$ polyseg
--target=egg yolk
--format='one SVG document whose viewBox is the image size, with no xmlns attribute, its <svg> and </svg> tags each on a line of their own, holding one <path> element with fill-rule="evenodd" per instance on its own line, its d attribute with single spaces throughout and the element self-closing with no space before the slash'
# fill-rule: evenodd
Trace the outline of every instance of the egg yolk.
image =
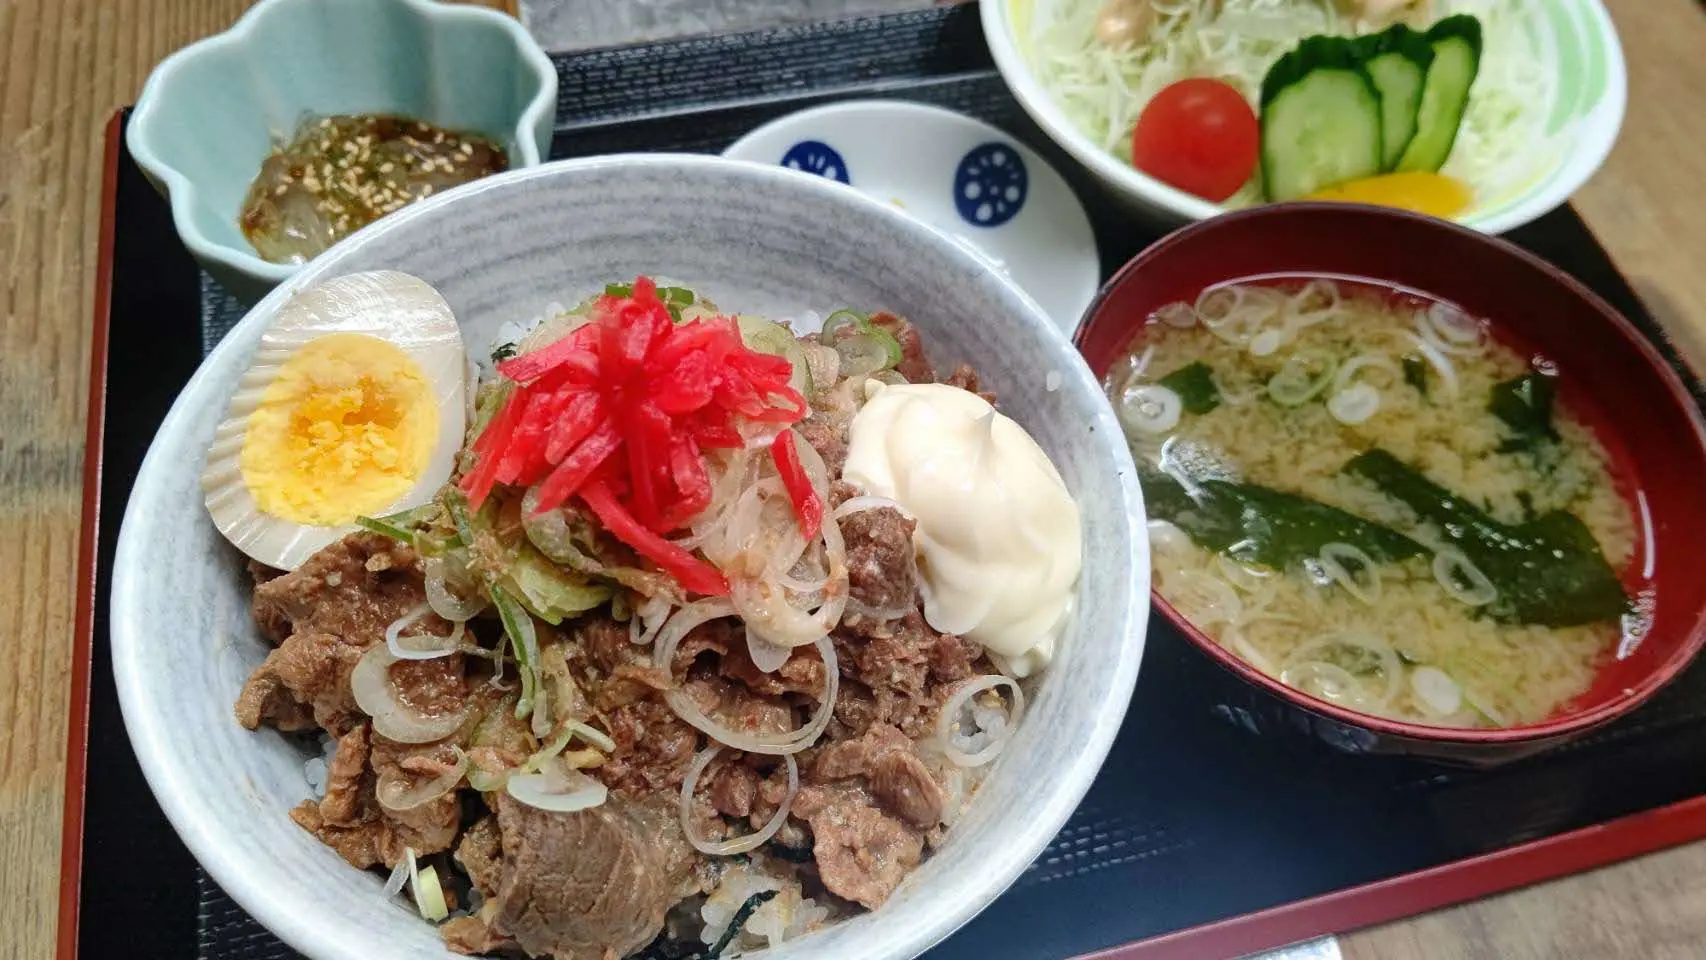
<svg viewBox="0 0 1706 960">
<path fill-rule="evenodd" d="M 1309 199 L 1364 203 L 1399 208 L 1448 219 L 1468 208 L 1473 199 L 1472 191 L 1458 179 L 1437 173 L 1413 172 L 1389 174 L 1351 181 L 1316 192 Z"/>
<path fill-rule="evenodd" d="M 293 522 L 318 525 L 340 525 L 383 510 L 405 494 L 424 470 L 437 439 L 439 415 L 429 380 L 417 363 L 396 345 L 365 334 L 335 333 L 312 340 L 290 355 L 266 389 L 247 426 L 240 458 L 242 476 L 261 511 Z"/>
</svg>

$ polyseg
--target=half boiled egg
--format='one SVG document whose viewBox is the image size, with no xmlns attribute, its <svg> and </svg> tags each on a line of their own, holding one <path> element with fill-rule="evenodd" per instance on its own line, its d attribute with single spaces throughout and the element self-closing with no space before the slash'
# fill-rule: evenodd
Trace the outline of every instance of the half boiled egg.
<svg viewBox="0 0 1706 960">
<path fill-rule="evenodd" d="M 201 479 L 207 507 L 219 530 L 249 557 L 274 568 L 292 570 L 317 551 L 353 530 L 357 517 L 386 515 L 428 502 L 449 478 L 466 429 L 467 362 L 461 333 L 451 309 L 439 293 L 422 280 L 400 272 L 380 270 L 337 277 L 296 293 L 281 309 L 262 339 L 215 435 Z"/>
</svg>

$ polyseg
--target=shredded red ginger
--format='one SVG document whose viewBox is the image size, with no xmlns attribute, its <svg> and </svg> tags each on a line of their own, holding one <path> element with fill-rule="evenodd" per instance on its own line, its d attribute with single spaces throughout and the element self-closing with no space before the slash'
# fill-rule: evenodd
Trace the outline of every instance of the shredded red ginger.
<svg viewBox="0 0 1706 960">
<path fill-rule="evenodd" d="M 639 277 L 627 297 L 602 296 L 593 306 L 589 322 L 548 347 L 499 363 L 497 370 L 512 384 L 501 407 L 471 447 L 476 463 L 459 484 L 476 510 L 497 484 L 537 488 L 537 512 L 547 512 L 578 496 L 609 532 L 673 577 L 689 592 L 718 596 L 729 593 L 728 582 L 714 566 L 665 539 L 706 509 L 712 497 L 704 450 L 742 447 L 741 421 L 792 425 L 809 412 L 804 398 L 788 384 L 793 368 L 787 359 L 747 349 L 734 318 L 719 316 L 676 325 L 651 278 Z M 789 430 L 783 430 L 772 448 L 803 529 L 821 522 L 823 505 L 798 467 Z"/>
</svg>

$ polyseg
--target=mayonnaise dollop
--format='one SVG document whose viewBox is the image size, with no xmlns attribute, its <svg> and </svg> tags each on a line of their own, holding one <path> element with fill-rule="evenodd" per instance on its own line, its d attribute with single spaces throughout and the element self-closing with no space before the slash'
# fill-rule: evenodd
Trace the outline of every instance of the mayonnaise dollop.
<svg viewBox="0 0 1706 960">
<path fill-rule="evenodd" d="M 1023 677 L 1047 665 L 1069 620 L 1081 567 L 1082 534 L 1079 510 L 1052 462 L 1025 430 L 975 394 L 946 384 L 880 385 L 873 382 L 868 401 L 853 419 L 843 477 L 869 494 L 895 499 L 918 522 L 914 536 L 927 622 L 938 631 L 966 636 L 1002 658 L 1013 673 Z"/>
</svg>

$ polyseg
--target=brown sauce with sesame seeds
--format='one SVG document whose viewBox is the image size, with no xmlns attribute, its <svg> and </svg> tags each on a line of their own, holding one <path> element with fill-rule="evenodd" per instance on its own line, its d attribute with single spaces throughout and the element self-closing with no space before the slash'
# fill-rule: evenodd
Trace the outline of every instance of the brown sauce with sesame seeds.
<svg viewBox="0 0 1706 960">
<path fill-rule="evenodd" d="M 507 169 L 507 157 L 499 144 L 478 135 L 452 132 L 420 121 L 389 115 L 354 115 L 312 118 L 304 122 L 292 140 L 269 154 L 247 195 L 239 221 L 243 232 L 262 258 L 275 263 L 302 264 L 352 232 L 415 201 Z"/>
</svg>

